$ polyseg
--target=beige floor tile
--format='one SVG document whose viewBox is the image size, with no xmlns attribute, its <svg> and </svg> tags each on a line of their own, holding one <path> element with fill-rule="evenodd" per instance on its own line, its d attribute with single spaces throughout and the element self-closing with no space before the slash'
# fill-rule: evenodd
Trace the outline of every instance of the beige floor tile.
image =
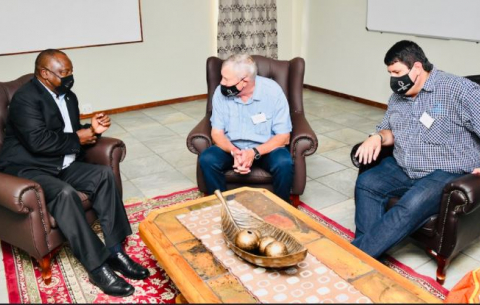
<svg viewBox="0 0 480 305">
<path fill-rule="evenodd" d="M 131 180 L 132 184 L 142 191 L 145 197 L 151 198 L 160 195 L 164 195 L 183 190 L 190 188 L 197 187 L 194 183 L 177 170 L 172 169 L 167 171 L 137 178 Z"/>
<path fill-rule="evenodd" d="M 154 174 L 171 170 L 175 170 L 172 166 L 159 156 L 158 155 L 154 155 L 135 159 L 130 161 L 126 161 L 122 162 L 121 167 L 122 172 L 127 178 L 131 180 L 137 178 Z"/>
<path fill-rule="evenodd" d="M 344 201 L 330 206 L 319 210 L 319 212 L 333 220 L 342 226 L 348 229 L 353 232 L 355 232 L 355 223 L 354 219 L 355 215 L 355 207 L 354 200 L 350 198 L 350 199 Z"/>
<path fill-rule="evenodd" d="M 410 242 L 410 239 L 407 239 L 406 242 L 401 245 L 401 247 L 396 247 L 386 252 L 397 260 L 415 270 L 425 264 L 434 261 L 426 254 L 425 250 L 417 245 Z"/>
<path fill-rule="evenodd" d="M 316 179 L 330 174 L 336 172 L 346 169 L 345 166 L 326 158 L 319 155 L 315 154 L 306 158 L 307 168 L 307 176 L 313 179 Z"/>
<path fill-rule="evenodd" d="M 352 163 L 350 155 L 352 148 L 352 146 L 348 145 L 350 146 L 346 146 L 336 149 L 321 153 L 320 155 L 339 163 L 340 163 L 348 167 L 354 167 L 353 163 Z"/>
<path fill-rule="evenodd" d="M 351 145 L 353 145 L 363 141 L 368 137 L 368 134 L 349 128 L 345 128 L 343 129 L 337 130 L 325 133 L 324 135 L 335 140 Z"/>
<path fill-rule="evenodd" d="M 354 195 L 355 182 L 357 178 L 358 174 L 358 170 L 353 169 L 349 168 L 344 170 L 343 170 L 321 177 L 316 180 L 329 187 L 349 197 L 353 197 Z"/>
<path fill-rule="evenodd" d="M 187 149 L 186 142 L 186 138 L 182 136 L 178 135 L 167 135 L 169 136 L 160 137 L 143 142 L 142 143 L 148 147 L 154 152 L 158 154 L 161 154 L 172 151 L 184 149 Z"/>
<path fill-rule="evenodd" d="M 154 117 L 160 115 L 170 114 L 171 113 L 178 112 L 178 110 L 174 108 L 169 105 L 163 105 L 165 106 L 154 107 L 140 110 L 142 113 L 150 117 Z"/>
<path fill-rule="evenodd" d="M 185 137 L 186 138 L 191 131 L 199 122 L 199 120 L 191 119 L 193 120 L 181 122 L 169 124 L 165 124 L 166 127 L 176 133 Z"/>
<path fill-rule="evenodd" d="M 187 121 L 191 121 L 195 120 L 196 121 L 197 120 L 193 118 L 182 112 L 179 111 L 171 113 L 158 115 L 156 116 L 152 116 L 152 118 L 163 125 L 167 125 L 170 124 L 183 122 Z"/>
<path fill-rule="evenodd" d="M 197 184 L 196 173 L 197 165 L 195 161 L 195 164 L 191 165 L 189 165 L 182 167 L 176 169 L 180 172 L 196 185 Z"/>
<path fill-rule="evenodd" d="M 316 134 L 318 141 L 318 147 L 316 153 L 316 154 L 320 154 L 329 151 L 337 149 L 349 145 L 345 143 L 320 134 Z"/>
<path fill-rule="evenodd" d="M 145 197 L 143 193 L 134 185 L 133 185 L 131 181 L 124 181 L 122 182 L 123 192 L 123 196 L 124 202 L 130 202 L 133 200 L 141 201 L 140 200 Z"/>
<path fill-rule="evenodd" d="M 306 183 L 306 187 L 303 195 L 300 196 L 300 200 L 308 205 L 314 209 L 319 210 L 326 207 L 342 202 L 348 199 L 348 197 L 326 186 L 315 180 L 311 180 Z"/>
<path fill-rule="evenodd" d="M 127 148 L 127 153 L 125 158 L 124 161 L 128 161 L 148 156 L 153 155 L 155 155 L 153 151 L 143 144 L 139 142 L 139 143 L 129 145 Z"/>
<path fill-rule="evenodd" d="M 365 121 L 365 118 L 352 113 L 344 112 L 344 111 L 339 114 L 328 117 L 329 120 L 342 125 L 349 127 L 353 127 Z"/>
<path fill-rule="evenodd" d="M 191 165 L 195 165 L 197 162 L 197 155 L 194 154 L 185 148 L 183 148 L 179 150 L 170 151 L 160 154 L 162 158 L 175 168 L 180 168 Z"/>
<path fill-rule="evenodd" d="M 305 109 L 305 112 L 310 113 L 316 116 L 316 117 L 323 118 L 331 117 L 343 114 L 345 111 L 339 107 L 335 106 L 325 106 L 315 105 Z"/>
<path fill-rule="evenodd" d="M 376 132 L 376 126 L 382 121 L 377 121 L 366 119 L 365 118 L 364 122 L 353 125 L 352 126 L 351 128 L 362 132 L 368 135 L 372 133 Z"/>
<path fill-rule="evenodd" d="M 147 128 L 137 129 L 130 131 L 131 135 L 137 139 L 138 141 L 142 141 L 143 142 L 148 140 L 166 136 L 171 135 L 176 135 L 175 132 L 168 128 L 159 124 L 158 126 L 146 127 Z"/>
<path fill-rule="evenodd" d="M 316 134 L 321 134 L 345 128 L 345 126 L 336 123 L 324 118 L 316 118 L 318 119 L 313 119 L 308 121 L 310 125 Z"/>
</svg>

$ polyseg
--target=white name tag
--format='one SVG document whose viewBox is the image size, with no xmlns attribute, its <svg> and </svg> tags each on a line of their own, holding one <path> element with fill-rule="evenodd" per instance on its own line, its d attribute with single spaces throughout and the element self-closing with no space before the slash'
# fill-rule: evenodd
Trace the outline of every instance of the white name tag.
<svg viewBox="0 0 480 305">
<path fill-rule="evenodd" d="M 266 122 L 267 118 L 266 120 L 266 115 L 264 113 L 261 113 L 251 116 L 251 118 L 254 124 L 256 125 L 263 122 Z"/>
<path fill-rule="evenodd" d="M 424 112 L 421 117 L 420 120 L 420 121 L 425 127 L 430 128 L 434 121 L 434 120 L 428 113 Z"/>
</svg>

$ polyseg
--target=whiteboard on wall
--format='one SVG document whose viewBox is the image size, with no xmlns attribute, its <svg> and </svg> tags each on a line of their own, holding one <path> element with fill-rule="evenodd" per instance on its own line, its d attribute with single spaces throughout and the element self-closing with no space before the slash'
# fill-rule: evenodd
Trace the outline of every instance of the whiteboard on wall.
<svg viewBox="0 0 480 305">
<path fill-rule="evenodd" d="M 480 0 L 403 0 L 399 1 L 389 0 L 368 0 L 367 15 L 367 30 L 384 32 L 397 33 L 445 39 L 453 39 L 480 42 Z"/>
<path fill-rule="evenodd" d="M 49 48 L 63 49 L 114 44 L 138 42 L 143 42 L 141 21 L 140 0 L 44 0 L 40 1 L 34 0 L 0 0 L 0 55 L 34 52 Z"/>
</svg>

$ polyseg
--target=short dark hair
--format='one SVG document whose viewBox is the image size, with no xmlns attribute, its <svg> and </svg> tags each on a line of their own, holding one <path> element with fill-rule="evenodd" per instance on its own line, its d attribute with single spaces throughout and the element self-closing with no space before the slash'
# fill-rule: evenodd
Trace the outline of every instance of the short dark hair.
<svg viewBox="0 0 480 305">
<path fill-rule="evenodd" d="M 42 68 L 44 68 L 45 65 L 47 61 L 48 60 L 58 54 L 61 54 L 66 55 L 65 53 L 59 50 L 55 49 L 47 49 L 41 52 L 40 52 L 35 61 L 35 74 L 38 75 L 38 74 Z"/>
<path fill-rule="evenodd" d="M 391 47 L 386 54 L 384 59 L 384 63 L 389 66 L 397 62 L 400 62 L 404 64 L 410 69 L 411 69 L 416 61 L 422 63 L 423 69 L 429 73 L 433 68 L 433 64 L 431 64 L 421 48 L 414 41 L 403 40 L 398 42 Z"/>
</svg>

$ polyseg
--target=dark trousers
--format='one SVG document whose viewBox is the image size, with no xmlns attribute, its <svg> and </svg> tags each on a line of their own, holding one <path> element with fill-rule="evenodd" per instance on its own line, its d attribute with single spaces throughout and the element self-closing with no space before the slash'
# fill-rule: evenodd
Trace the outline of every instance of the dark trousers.
<svg viewBox="0 0 480 305">
<path fill-rule="evenodd" d="M 116 186 L 112 169 L 106 166 L 97 165 L 80 162 L 73 162 L 70 166 L 63 170 L 57 175 L 37 169 L 13 168 L 7 168 L 5 172 L 35 181 L 42 187 L 49 212 L 55 219 L 59 228 L 70 244 L 74 254 L 88 271 L 92 270 L 100 266 L 109 256 L 110 252 L 107 248 L 122 242 L 132 232 L 120 194 Z M 93 231 L 86 219 L 81 199 L 76 191 L 84 192 L 93 204 L 93 208 L 97 215 L 104 234 L 105 245 Z"/>
<path fill-rule="evenodd" d="M 285 201 L 289 202 L 290 193 L 293 182 L 293 161 L 290 153 L 287 148 L 282 147 L 274 150 L 268 154 L 262 156 L 259 160 L 255 160 L 253 164 L 269 172 L 272 176 L 274 193 Z M 209 195 L 217 189 L 221 191 L 226 191 L 226 181 L 224 173 L 232 168 L 234 161 L 233 156 L 214 145 L 203 151 L 199 158 L 200 166 L 203 173 Z"/>
</svg>

